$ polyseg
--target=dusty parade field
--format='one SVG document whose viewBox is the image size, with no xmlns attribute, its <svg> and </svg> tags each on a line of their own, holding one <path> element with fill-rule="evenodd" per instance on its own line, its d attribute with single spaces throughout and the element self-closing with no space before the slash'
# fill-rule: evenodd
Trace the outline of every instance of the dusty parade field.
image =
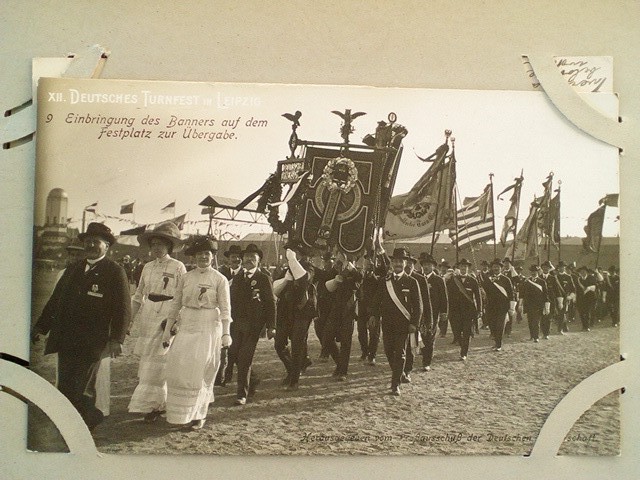
<svg viewBox="0 0 640 480">
<path fill-rule="evenodd" d="M 483 330 L 472 339 L 468 361 L 460 362 L 458 346 L 451 345 L 451 334 L 438 338 L 431 372 L 414 371 L 411 384 L 402 386 L 402 396 L 394 397 L 389 394 L 390 371 L 380 343 L 376 367 L 359 362 L 360 351 L 355 330 L 348 380 L 342 383 L 331 377 L 334 363 L 318 363 L 319 344 L 312 327 L 309 336 L 309 352 L 314 362 L 301 379 L 299 391 L 285 392 L 280 385 L 284 369 L 274 350 L 272 341 L 260 340 L 253 365 L 262 381 L 254 397 L 243 407 L 234 406 L 235 384 L 215 388 L 215 401 L 210 407 L 206 426 L 198 432 L 168 425 L 162 418 L 154 424 L 143 423 L 140 415 L 127 413 L 127 405 L 136 384 L 138 358 L 132 352 L 136 336 L 135 326 L 124 347 L 125 355 L 111 362 L 111 414 L 94 432 L 95 443 L 101 452 L 117 454 L 318 455 L 368 454 L 383 455 L 425 454 L 430 455 L 525 455 L 530 451 L 546 418 L 562 397 L 583 379 L 618 360 L 618 331 L 607 318 L 588 333 L 580 332 L 579 322 L 570 323 L 570 333 L 564 336 L 557 335 L 553 326 L 551 339 L 535 344 L 530 341 L 526 322 L 517 323 L 511 336 L 506 338 L 502 352 L 493 352 L 488 330 Z M 598 402 L 580 418 L 563 444 L 560 455 L 617 455 L 619 450 L 620 430 L 618 393 L 613 393 Z M 66 448 L 56 429 L 37 408 L 30 408 L 29 449 L 43 451 L 58 451 Z M 34 319 L 39 313 L 50 292 L 55 272 L 37 271 L 34 277 Z M 43 356 L 43 345 L 41 341 L 32 351 L 32 370 L 54 383 L 55 356 Z"/>
</svg>

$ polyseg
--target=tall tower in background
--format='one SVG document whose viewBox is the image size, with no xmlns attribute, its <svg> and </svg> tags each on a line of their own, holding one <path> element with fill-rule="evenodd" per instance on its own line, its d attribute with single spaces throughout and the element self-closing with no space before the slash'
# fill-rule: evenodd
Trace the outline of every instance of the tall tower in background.
<svg viewBox="0 0 640 480">
<path fill-rule="evenodd" d="M 68 204 L 68 195 L 62 188 L 54 188 L 48 194 L 46 202 L 46 208 L 45 227 L 56 227 L 65 228 L 65 234 L 68 220 L 67 216 Z"/>
<path fill-rule="evenodd" d="M 35 258 L 54 260 L 60 260 L 66 257 L 65 247 L 69 244 L 71 240 L 68 231 L 68 195 L 62 188 L 54 188 L 49 193 L 46 201 L 45 220 L 45 224 L 36 235 L 35 244 Z"/>
</svg>

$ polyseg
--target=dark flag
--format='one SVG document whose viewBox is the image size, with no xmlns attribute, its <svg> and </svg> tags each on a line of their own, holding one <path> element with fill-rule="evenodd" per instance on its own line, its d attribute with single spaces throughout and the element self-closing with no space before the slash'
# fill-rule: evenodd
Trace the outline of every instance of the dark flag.
<svg viewBox="0 0 640 480">
<path fill-rule="evenodd" d="M 606 196 L 602 198 L 599 202 L 600 205 L 603 205 L 611 207 L 618 207 L 619 198 L 619 194 L 607 194 Z"/>
<path fill-rule="evenodd" d="M 161 209 L 161 213 L 162 211 L 164 213 L 169 211 L 170 210 L 175 209 L 175 201 L 173 201 Z"/>
<path fill-rule="evenodd" d="M 517 244 L 513 256 L 513 260 L 523 260 L 527 258 L 534 257 L 539 255 L 538 244 L 539 246 L 539 232 L 538 228 L 539 220 L 539 205 L 535 197 L 530 206 L 530 212 L 519 231 L 516 240 Z"/>
<path fill-rule="evenodd" d="M 560 191 L 558 190 L 556 195 L 551 199 L 549 206 L 549 236 L 554 245 L 559 245 L 560 241 Z"/>
<path fill-rule="evenodd" d="M 499 200 L 501 195 L 513 189 L 513 192 L 510 199 L 510 208 L 505 216 L 505 220 L 501 234 L 500 239 L 502 246 L 506 246 L 506 241 L 509 234 L 515 233 L 519 202 L 523 179 L 522 174 L 520 178 L 515 179 L 515 183 L 503 190 L 497 197 Z"/>
<path fill-rule="evenodd" d="M 584 228 L 587 237 L 582 240 L 584 250 L 588 252 L 597 252 L 601 241 L 606 205 L 603 205 L 590 214 L 587 220 L 587 224 Z"/>
<path fill-rule="evenodd" d="M 173 218 L 167 221 L 173 222 L 176 226 L 177 226 L 179 230 L 183 230 L 186 216 L 186 213 L 174 218 Z"/>
<path fill-rule="evenodd" d="M 551 237 L 551 200 L 552 190 L 553 174 L 550 174 L 543 184 L 544 190 L 542 197 L 538 201 L 539 208 L 538 215 L 538 229 L 541 234 L 548 237 Z"/>
<path fill-rule="evenodd" d="M 120 214 L 131 214 L 133 213 L 134 205 L 135 202 L 132 202 L 132 203 L 120 206 Z"/>
<path fill-rule="evenodd" d="M 93 213 L 96 213 L 96 211 L 95 207 L 97 207 L 98 202 L 95 202 L 90 205 L 85 207 L 85 211 Z"/>
</svg>

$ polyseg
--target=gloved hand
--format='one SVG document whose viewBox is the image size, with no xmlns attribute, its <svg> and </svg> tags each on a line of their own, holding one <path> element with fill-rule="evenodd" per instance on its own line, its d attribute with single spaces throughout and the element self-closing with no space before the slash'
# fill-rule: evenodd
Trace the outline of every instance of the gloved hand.
<svg viewBox="0 0 640 480">
<path fill-rule="evenodd" d="M 232 341 L 232 337 L 228 334 L 223 334 L 221 341 L 222 342 L 222 346 L 223 348 L 227 348 L 231 346 L 233 342 Z"/>
</svg>

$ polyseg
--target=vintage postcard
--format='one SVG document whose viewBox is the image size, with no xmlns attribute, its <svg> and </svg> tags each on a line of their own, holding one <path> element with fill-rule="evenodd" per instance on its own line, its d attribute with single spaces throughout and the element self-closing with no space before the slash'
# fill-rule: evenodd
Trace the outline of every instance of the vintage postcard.
<svg viewBox="0 0 640 480">
<path fill-rule="evenodd" d="M 442 90 L 338 86 L 205 83 L 44 78 L 39 81 L 35 205 L 31 368 L 67 395 L 91 431 L 99 451 L 112 454 L 319 455 L 528 455 L 547 417 L 570 390 L 592 374 L 619 361 L 619 275 L 618 150 L 583 133 L 564 118 L 542 92 Z M 620 448 L 619 393 L 615 392 L 594 403 L 563 440 L 561 455 L 618 455 Z M 65 451 L 64 442 L 44 413 L 33 407 L 29 416 L 29 450 Z M 602 92 L 583 95 L 603 114 L 617 118 L 617 96 Z"/>
</svg>

